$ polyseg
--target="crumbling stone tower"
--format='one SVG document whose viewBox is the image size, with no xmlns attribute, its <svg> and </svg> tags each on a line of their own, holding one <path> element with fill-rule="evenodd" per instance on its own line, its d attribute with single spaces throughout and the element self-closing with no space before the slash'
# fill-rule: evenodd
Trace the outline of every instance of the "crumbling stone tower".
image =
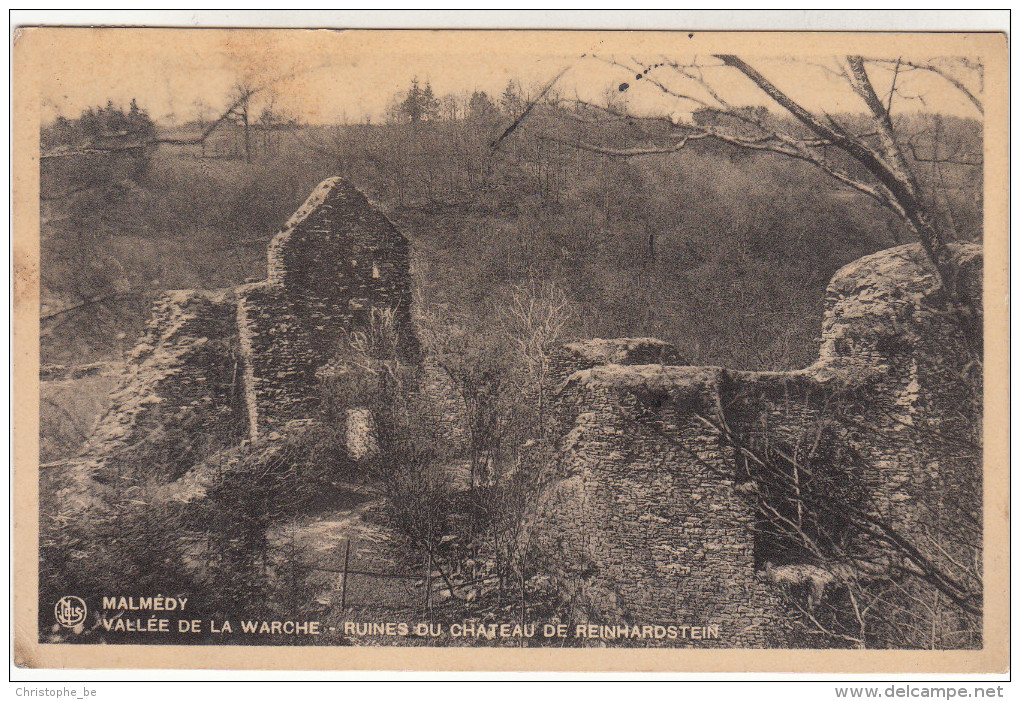
<svg viewBox="0 0 1020 701">
<path fill-rule="evenodd" d="M 289 421 L 313 417 L 318 406 L 318 370 L 330 362 L 348 334 L 367 327 L 375 310 L 392 314 L 400 351 L 409 362 L 417 360 L 418 348 L 411 322 L 410 246 L 406 237 L 354 187 L 338 177 L 322 182 L 268 245 L 268 279 L 228 290 L 169 290 L 155 305 L 146 332 L 130 356 L 121 383 L 112 396 L 112 405 L 78 457 L 66 469 L 70 486 L 62 490 L 64 503 L 71 509 L 96 504 L 96 495 L 117 485 L 121 472 L 149 468 L 172 480 L 191 468 L 202 455 L 273 435 Z"/>
<path fill-rule="evenodd" d="M 418 353 L 411 325 L 411 280 L 409 268 L 409 243 L 393 224 L 348 182 L 333 177 L 320 185 L 268 245 L 268 280 L 238 288 L 237 319 L 241 355 L 244 363 L 245 407 L 252 440 L 291 419 L 308 417 L 317 387 L 316 372 L 333 357 L 346 333 L 370 325 L 372 310 L 392 310 L 403 353 L 410 359 Z"/>
<path fill-rule="evenodd" d="M 838 270 L 827 289 L 819 359 L 807 368 L 791 372 L 756 372 L 680 365 L 666 345 L 653 339 L 596 340 L 565 345 L 553 355 L 554 431 L 560 437 L 559 454 L 528 517 L 523 542 L 540 568 L 548 572 L 579 619 L 599 623 L 654 623 L 666 620 L 692 625 L 720 625 L 721 639 L 704 643 L 726 647 L 772 647 L 789 645 L 786 607 L 766 572 L 777 552 L 770 549 L 754 499 L 769 489 L 770 472 L 742 464 L 744 446 L 771 445 L 790 453 L 811 434 L 829 469 L 845 472 L 863 485 L 865 496 L 856 507 L 920 543 L 924 536 L 918 517 L 944 474 L 974 475 L 973 453 L 956 455 L 950 446 L 930 444 L 928 437 L 950 429 L 969 409 L 973 394 L 960 378 L 972 365 L 961 332 L 938 308 L 938 279 L 919 244 L 877 252 Z M 954 245 L 953 252 L 961 280 L 973 299 L 980 299 L 981 249 L 973 245 Z M 839 563 L 797 563 L 792 560 L 785 567 L 810 565 L 833 582 Z M 845 407 L 847 422 L 831 421 L 834 397 Z M 882 549 L 872 561 L 896 556 Z M 833 430 L 807 432 L 834 423 Z M 886 547 L 866 540 L 862 547 Z"/>
</svg>

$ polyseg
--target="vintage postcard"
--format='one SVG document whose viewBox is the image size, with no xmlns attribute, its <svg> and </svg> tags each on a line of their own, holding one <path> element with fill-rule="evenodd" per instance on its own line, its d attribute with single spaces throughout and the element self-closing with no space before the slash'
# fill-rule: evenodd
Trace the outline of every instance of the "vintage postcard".
<svg viewBox="0 0 1020 701">
<path fill-rule="evenodd" d="M 13 38 L 16 663 L 33 668 L 147 668 L 913 672 L 1004 672 L 1008 658 L 1007 40 L 1003 34 L 79 28 L 20 27 Z"/>
</svg>

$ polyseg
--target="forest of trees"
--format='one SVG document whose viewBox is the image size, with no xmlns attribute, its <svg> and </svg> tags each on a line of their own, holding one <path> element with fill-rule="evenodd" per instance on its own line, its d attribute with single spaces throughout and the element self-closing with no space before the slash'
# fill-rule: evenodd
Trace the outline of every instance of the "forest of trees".
<svg viewBox="0 0 1020 701">
<path fill-rule="evenodd" d="M 147 112 L 139 106 L 136 99 L 132 99 L 127 109 L 116 105 L 111 100 L 104 106 L 86 108 L 75 120 L 60 115 L 51 123 L 41 128 L 40 145 L 43 152 L 59 147 L 113 147 L 142 142 L 155 136 L 156 132 L 156 125 Z"/>
<path fill-rule="evenodd" d="M 459 95 L 451 93 L 437 98 L 429 81 L 422 87 L 416 76 L 407 91 L 394 94 L 386 111 L 386 123 L 395 124 L 405 122 L 414 124 L 422 122 L 453 121 L 460 119 L 484 119 L 502 116 L 516 118 L 523 109 L 526 99 L 518 82 L 510 79 L 498 99 L 494 99 L 484 90 L 465 91 Z"/>
</svg>

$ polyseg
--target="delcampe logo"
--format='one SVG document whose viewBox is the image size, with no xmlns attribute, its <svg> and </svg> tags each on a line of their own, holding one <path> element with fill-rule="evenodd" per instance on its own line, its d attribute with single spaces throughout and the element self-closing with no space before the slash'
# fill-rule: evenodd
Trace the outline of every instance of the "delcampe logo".
<svg viewBox="0 0 1020 701">
<path fill-rule="evenodd" d="M 68 628 L 73 628 L 84 622 L 87 614 L 87 607 L 84 601 L 79 597 L 67 595 L 60 598 L 56 604 L 55 609 L 55 617 L 57 622 L 61 625 Z"/>
</svg>

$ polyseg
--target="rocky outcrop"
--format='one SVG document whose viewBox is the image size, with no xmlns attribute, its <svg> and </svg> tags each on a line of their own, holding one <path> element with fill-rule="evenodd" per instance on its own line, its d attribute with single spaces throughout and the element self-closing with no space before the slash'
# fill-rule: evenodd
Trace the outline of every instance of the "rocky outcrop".
<svg viewBox="0 0 1020 701">
<path fill-rule="evenodd" d="M 816 441 L 808 458 L 850 476 L 867 491 L 859 503 L 906 534 L 917 527 L 916 513 L 940 456 L 909 428 L 918 421 L 951 422 L 968 399 L 958 375 L 969 359 L 959 331 L 938 308 L 936 278 L 919 246 L 907 245 L 865 257 L 839 270 L 828 287 L 819 361 L 795 372 L 755 372 L 641 362 L 633 339 L 594 342 L 593 350 L 573 344 L 558 353 L 555 386 L 560 455 L 528 520 L 524 538 L 539 566 L 549 572 L 579 619 L 600 623 L 656 623 L 666 620 L 691 625 L 719 625 L 721 647 L 788 645 L 785 607 L 763 576 L 769 544 L 757 522 L 752 495 L 767 477 L 748 465 L 740 445 L 795 452 L 809 435 Z M 981 256 L 977 246 L 958 246 L 955 251 L 964 283 L 980 291 Z M 641 339 L 643 348 L 665 348 Z M 834 410 L 849 421 L 831 421 Z"/>
<path fill-rule="evenodd" d="M 82 454 L 67 467 L 71 487 L 63 491 L 62 503 L 69 508 L 91 505 L 98 494 L 119 487 L 120 477 L 132 472 L 134 464 L 141 461 L 154 473 L 174 478 L 185 472 L 201 453 L 238 442 L 241 438 L 240 423 L 238 360 L 233 350 L 235 301 L 230 290 L 210 291 L 181 290 L 168 292 L 156 304 L 144 335 L 130 355 L 118 388 L 111 394 L 111 406 L 85 444 Z"/>
</svg>

